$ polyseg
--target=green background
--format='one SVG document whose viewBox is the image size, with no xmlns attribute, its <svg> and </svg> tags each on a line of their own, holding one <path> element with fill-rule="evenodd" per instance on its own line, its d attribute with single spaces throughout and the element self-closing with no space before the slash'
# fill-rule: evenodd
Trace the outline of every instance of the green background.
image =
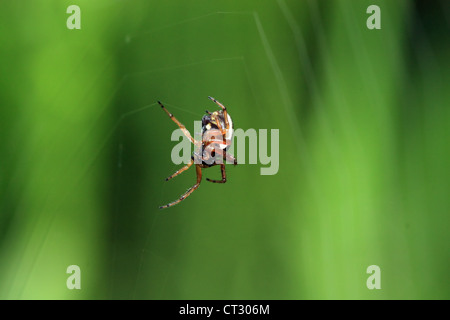
<svg viewBox="0 0 450 320">
<path fill-rule="evenodd" d="M 450 299 L 450 195 L 450 89 L 449 1 L 300 0 L 160 1 L 63 1 L 59 0 L 1 1 L 0 5 L 0 299 Z M 280 129 L 280 171 L 274 176 L 259 175 L 262 164 L 227 166 L 227 183 L 223 185 L 205 182 L 183 203 L 162 211 L 157 208 L 179 197 L 195 180 L 194 168 L 167 183 L 163 180 L 180 167 L 171 163 L 171 133 L 176 127 L 155 103 L 160 99 L 190 131 L 206 109 L 214 110 L 215 105 L 206 98 L 211 95 L 227 106 L 237 129 Z M 66 8 L 73 3 L 81 7 L 81 30 L 68 30 Z M 66 285 L 68 265 L 81 267 L 81 290 L 69 290 Z M 377 264 L 381 270 L 381 290 L 368 290 L 366 268 Z M 381 31 L 366 28 L 368 5 L 381 7 Z M 204 177 L 220 178 L 219 167 L 204 170 Z"/>
</svg>

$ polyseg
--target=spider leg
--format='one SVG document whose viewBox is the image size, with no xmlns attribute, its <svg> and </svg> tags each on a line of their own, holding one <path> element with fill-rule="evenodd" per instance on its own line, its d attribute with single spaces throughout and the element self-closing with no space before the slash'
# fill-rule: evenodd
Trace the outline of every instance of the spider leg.
<svg viewBox="0 0 450 320">
<path fill-rule="evenodd" d="M 167 178 L 166 179 L 167 182 L 169 180 L 180 174 L 191 167 L 194 162 L 194 159 L 191 159 L 191 160 L 187 165 L 182 168 L 178 170 L 177 171 Z"/>
<path fill-rule="evenodd" d="M 228 131 L 230 127 L 228 120 L 228 116 L 227 111 L 225 106 L 212 97 L 207 97 L 218 105 L 223 109 L 224 120 L 225 128 L 222 128 L 220 121 L 217 121 L 217 125 L 222 135 L 223 139 L 223 143 L 226 144 L 230 143 L 230 142 L 226 140 L 227 129 Z"/>
<path fill-rule="evenodd" d="M 204 148 L 208 148 L 211 144 L 214 144 L 212 147 L 221 154 L 222 154 L 223 149 L 228 149 L 232 142 L 231 140 L 225 138 L 226 132 L 226 130 L 221 131 L 217 129 L 210 129 L 203 134 L 203 144 Z M 234 158 L 232 156 L 231 158 L 227 158 L 228 162 L 237 164 Z M 216 144 L 220 144 L 224 146 L 219 146 Z"/>
<path fill-rule="evenodd" d="M 236 158 L 235 158 L 230 154 L 226 152 L 225 151 L 225 156 L 228 163 L 233 163 L 233 165 L 237 165 L 237 161 Z"/>
<path fill-rule="evenodd" d="M 211 180 L 213 179 L 206 178 L 207 181 L 215 183 L 226 183 L 227 179 L 226 181 L 225 165 L 223 164 L 219 165 L 221 166 L 222 180 Z"/>
<path fill-rule="evenodd" d="M 217 145 L 218 141 L 208 141 L 210 142 L 206 143 L 202 150 L 204 150 L 211 154 L 213 151 L 217 154 L 223 156 L 223 160 L 227 160 L 222 162 L 216 162 L 216 164 L 226 164 L 224 163 L 230 164 L 237 165 L 237 159 L 232 155 L 225 151 L 227 150 L 222 149 Z M 220 157 L 219 159 L 216 160 L 220 160 Z"/>
<path fill-rule="evenodd" d="M 158 102 L 162 108 L 168 115 L 171 119 L 173 121 L 177 124 L 187 138 L 194 144 L 198 143 L 193 139 L 193 138 L 189 132 L 185 127 L 185 126 L 178 121 L 173 115 L 173 114 L 168 111 L 159 100 Z"/>
<path fill-rule="evenodd" d="M 208 96 L 208 98 L 221 107 L 223 110 L 225 125 L 226 129 L 230 128 L 229 127 L 227 111 L 225 106 L 212 97 L 210 96 Z"/>
<path fill-rule="evenodd" d="M 161 209 L 167 208 L 173 206 L 177 204 L 188 197 L 189 195 L 199 187 L 202 178 L 202 174 L 201 167 L 198 165 L 196 165 L 197 181 L 197 183 L 186 191 L 180 198 L 168 204 L 158 207 Z"/>
</svg>

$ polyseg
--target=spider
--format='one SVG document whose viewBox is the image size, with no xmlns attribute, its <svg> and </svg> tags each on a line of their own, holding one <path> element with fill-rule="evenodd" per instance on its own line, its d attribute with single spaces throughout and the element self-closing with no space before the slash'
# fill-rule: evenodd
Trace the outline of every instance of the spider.
<svg viewBox="0 0 450 320">
<path fill-rule="evenodd" d="M 165 180 L 167 181 L 187 170 L 195 163 L 197 178 L 196 184 L 189 188 L 179 199 L 158 208 L 162 209 L 167 208 L 175 205 L 179 203 L 190 195 L 199 187 L 202 177 L 202 169 L 211 167 L 220 164 L 221 168 L 222 180 L 212 180 L 206 177 L 206 180 L 215 183 L 226 183 L 226 179 L 225 166 L 224 161 L 215 161 L 217 156 L 237 166 L 237 161 L 233 156 L 226 152 L 231 145 L 233 133 L 233 122 L 225 106 L 212 97 L 207 97 L 219 106 L 222 110 L 210 112 L 206 109 L 206 114 L 202 118 L 202 140 L 198 141 L 194 139 L 184 125 L 179 122 L 164 106 L 159 100 L 158 102 L 161 107 L 167 114 L 171 120 L 175 122 L 185 135 L 194 145 L 194 151 L 188 164 L 174 173 Z"/>
</svg>

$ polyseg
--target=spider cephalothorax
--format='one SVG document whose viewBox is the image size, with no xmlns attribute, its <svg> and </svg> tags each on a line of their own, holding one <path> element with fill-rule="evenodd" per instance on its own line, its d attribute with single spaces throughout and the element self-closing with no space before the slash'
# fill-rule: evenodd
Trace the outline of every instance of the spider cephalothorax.
<svg viewBox="0 0 450 320">
<path fill-rule="evenodd" d="M 221 107 L 221 110 L 212 112 L 206 111 L 206 113 L 202 118 L 202 140 L 198 141 L 193 138 L 183 124 L 182 124 L 165 108 L 161 102 L 158 102 L 162 108 L 174 122 L 178 125 L 185 135 L 194 145 L 194 151 L 190 162 L 185 166 L 167 178 L 166 182 L 186 170 L 195 163 L 196 166 L 197 180 L 196 184 L 189 189 L 178 199 L 166 205 L 160 207 L 160 209 L 169 207 L 177 204 L 189 196 L 195 190 L 199 187 L 202 176 L 202 168 L 206 168 L 217 165 L 221 165 L 222 179 L 220 180 L 205 179 L 208 181 L 216 183 L 226 183 L 225 165 L 225 161 L 231 162 L 235 165 L 238 163 L 234 157 L 226 152 L 231 145 L 233 134 L 233 125 L 231 117 L 227 112 L 226 107 L 212 97 L 207 97 Z"/>
</svg>

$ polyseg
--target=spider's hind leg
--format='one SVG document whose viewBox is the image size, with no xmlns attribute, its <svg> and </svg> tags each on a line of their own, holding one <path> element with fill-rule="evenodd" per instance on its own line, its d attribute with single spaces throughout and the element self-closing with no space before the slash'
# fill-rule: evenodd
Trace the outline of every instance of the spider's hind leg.
<svg viewBox="0 0 450 320">
<path fill-rule="evenodd" d="M 237 165 L 238 163 L 237 164 L 237 159 L 232 156 L 232 155 L 227 152 L 225 152 L 225 155 L 227 163 L 234 164 L 232 165 Z"/>
<path fill-rule="evenodd" d="M 202 173 L 200 165 L 196 165 L 197 181 L 195 185 L 190 188 L 178 199 L 166 205 L 158 207 L 161 209 L 167 208 L 173 206 L 177 204 L 188 197 L 189 195 L 199 187 L 202 177 Z"/>
<path fill-rule="evenodd" d="M 178 170 L 170 176 L 167 179 L 166 177 L 166 181 L 167 181 L 171 179 L 185 171 L 191 167 L 194 162 L 194 161 L 193 157 L 190 162 L 185 166 L 182 168 Z"/>
<path fill-rule="evenodd" d="M 225 165 L 223 164 L 219 165 L 221 166 L 222 180 L 214 180 L 207 178 L 206 179 L 207 181 L 215 183 L 226 183 L 227 180 L 226 179 Z"/>
</svg>

